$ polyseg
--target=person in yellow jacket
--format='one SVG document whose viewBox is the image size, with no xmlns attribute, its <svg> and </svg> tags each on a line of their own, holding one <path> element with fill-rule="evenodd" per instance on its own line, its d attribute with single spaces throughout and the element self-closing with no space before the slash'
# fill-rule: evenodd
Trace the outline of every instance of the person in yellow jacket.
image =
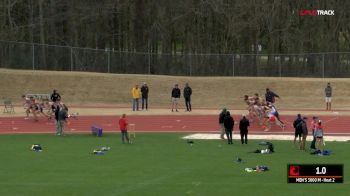
<svg viewBox="0 0 350 196">
<path fill-rule="evenodd" d="M 139 89 L 138 85 L 135 85 L 134 89 L 133 87 L 131 93 L 132 93 L 133 101 L 133 111 L 135 111 L 135 108 L 138 112 L 139 108 L 139 99 L 141 94 L 140 87 Z"/>
</svg>

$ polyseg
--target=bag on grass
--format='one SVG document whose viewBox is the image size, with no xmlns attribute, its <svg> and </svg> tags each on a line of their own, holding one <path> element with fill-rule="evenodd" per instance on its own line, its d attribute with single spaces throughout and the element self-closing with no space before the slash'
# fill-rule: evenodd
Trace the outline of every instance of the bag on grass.
<svg viewBox="0 0 350 196">
<path fill-rule="evenodd" d="M 310 148 L 312 149 L 316 149 L 315 142 L 316 144 L 316 139 L 314 138 L 311 143 Z"/>
<path fill-rule="evenodd" d="M 42 148 L 40 144 L 34 144 L 31 146 L 31 150 L 38 152 L 43 150 L 42 149 Z"/>
</svg>

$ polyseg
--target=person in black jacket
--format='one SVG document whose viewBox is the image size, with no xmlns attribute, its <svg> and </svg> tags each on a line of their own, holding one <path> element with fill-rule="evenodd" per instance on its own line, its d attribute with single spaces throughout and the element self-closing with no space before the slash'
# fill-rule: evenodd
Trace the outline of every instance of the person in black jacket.
<svg viewBox="0 0 350 196">
<path fill-rule="evenodd" d="M 61 97 L 59 93 L 57 93 L 57 90 L 53 90 L 53 93 L 52 93 L 50 98 L 52 102 L 56 103 L 58 100 L 58 103 L 61 99 Z"/>
<path fill-rule="evenodd" d="M 221 139 L 224 139 L 225 129 L 224 122 L 224 118 L 226 114 L 227 110 L 226 108 L 223 108 L 221 113 L 219 115 L 219 123 L 221 131 L 220 136 Z"/>
<path fill-rule="evenodd" d="M 52 110 L 54 114 L 55 118 L 56 133 L 58 136 L 58 133 L 60 133 L 59 125 L 58 120 L 59 116 L 60 106 L 58 103 L 54 103 L 52 106 Z"/>
<path fill-rule="evenodd" d="M 188 83 L 187 82 L 183 91 L 184 96 L 185 100 L 186 109 L 187 109 L 186 111 L 190 112 L 191 110 L 191 100 L 192 90 Z"/>
<path fill-rule="evenodd" d="M 275 103 L 275 97 L 280 98 L 278 95 L 271 91 L 270 90 L 269 88 L 266 88 L 266 92 L 265 96 L 266 102 Z"/>
<path fill-rule="evenodd" d="M 224 118 L 224 122 L 225 130 L 228 142 L 228 144 L 233 144 L 232 135 L 232 133 L 234 125 L 234 120 L 231 116 L 229 111 L 227 111 L 225 116 Z"/>
<path fill-rule="evenodd" d="M 141 86 L 142 101 L 142 110 L 144 110 L 144 107 L 147 111 L 148 109 L 148 97 L 149 89 L 146 82 L 144 82 L 142 88 Z"/>
<path fill-rule="evenodd" d="M 245 141 L 245 145 L 246 143 L 247 145 L 247 140 L 248 128 L 250 125 L 249 120 L 247 120 L 245 115 L 241 115 L 243 116 L 241 120 L 240 121 L 239 127 L 240 131 L 241 138 L 241 142 L 243 145 Z M 245 140 L 244 139 L 245 137 Z"/>
<path fill-rule="evenodd" d="M 181 91 L 178 86 L 178 84 L 175 84 L 175 86 L 172 90 L 171 96 L 172 104 L 172 113 L 174 110 L 174 105 L 177 113 L 178 111 L 178 102 L 181 95 Z"/>
<path fill-rule="evenodd" d="M 301 139 L 303 131 L 302 128 L 301 123 L 303 120 L 301 116 L 301 114 L 298 114 L 296 119 L 295 119 L 293 123 L 293 127 L 295 128 L 295 133 L 294 144 L 295 146 L 297 137 L 299 137 L 299 144 L 301 143 Z"/>
</svg>

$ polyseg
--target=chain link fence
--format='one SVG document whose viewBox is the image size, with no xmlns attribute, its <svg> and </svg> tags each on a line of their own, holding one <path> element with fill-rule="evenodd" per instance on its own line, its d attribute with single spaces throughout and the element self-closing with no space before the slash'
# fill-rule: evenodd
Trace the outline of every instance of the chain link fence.
<svg viewBox="0 0 350 196">
<path fill-rule="evenodd" d="M 0 68 L 42 70 L 65 71 L 79 71 L 111 73 L 146 74 L 169 75 L 194 76 L 255 76 L 288 77 L 350 77 L 350 52 L 328 53 L 283 54 L 175 54 L 171 54 L 128 52 L 87 48 L 82 48 L 65 46 L 47 45 L 31 43 L 18 42 L 0 41 Z"/>
</svg>

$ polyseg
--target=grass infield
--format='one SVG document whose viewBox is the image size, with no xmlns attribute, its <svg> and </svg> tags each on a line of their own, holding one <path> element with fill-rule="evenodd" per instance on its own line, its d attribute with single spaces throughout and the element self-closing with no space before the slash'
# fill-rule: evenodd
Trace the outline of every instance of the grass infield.
<svg viewBox="0 0 350 196">
<path fill-rule="evenodd" d="M 217 140 L 213 141 L 195 140 L 192 146 L 180 138 L 185 134 L 158 134 L 149 133 L 145 134 L 137 134 L 136 142 L 130 145 L 121 143 L 119 134 L 107 134 L 100 138 L 89 135 L 68 135 L 62 138 L 47 134 L 19 135 L 0 135 L 0 153 L 1 157 L 0 166 L 0 195 L 116 195 L 274 195 L 348 195 L 350 191 L 349 176 L 350 155 L 346 149 L 350 149 L 350 142 L 328 142 L 326 148 L 335 152 L 330 156 L 320 157 L 295 149 L 290 141 L 273 141 L 276 153 L 267 155 L 248 153 L 258 148 L 264 148 L 258 145 L 259 140 L 251 140 L 248 145 L 241 146 L 236 139 L 233 145 L 227 145 L 226 142 Z M 339 163 L 344 164 L 344 184 L 287 184 L 287 163 Z M 254 167 L 258 165 L 267 165 L 271 170 L 263 173 L 248 173 L 243 170 L 247 167 Z M 94 148 L 108 146 L 112 148 L 104 155 L 91 155 Z M 30 146 L 36 143 L 42 144 L 43 152 L 34 152 L 30 150 Z M 245 162 L 240 164 L 234 162 L 235 157 L 241 157 Z"/>
</svg>

